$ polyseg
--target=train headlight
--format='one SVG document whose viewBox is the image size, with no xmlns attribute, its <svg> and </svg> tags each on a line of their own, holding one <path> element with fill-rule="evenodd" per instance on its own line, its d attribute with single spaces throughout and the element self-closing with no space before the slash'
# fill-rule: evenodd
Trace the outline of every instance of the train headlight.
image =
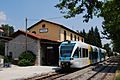
<svg viewBox="0 0 120 80">
<path fill-rule="evenodd" d="M 65 63 L 61 62 L 61 66 L 62 65 Z"/>
<path fill-rule="evenodd" d="M 70 60 L 73 60 L 75 58 L 70 58 Z"/>
</svg>

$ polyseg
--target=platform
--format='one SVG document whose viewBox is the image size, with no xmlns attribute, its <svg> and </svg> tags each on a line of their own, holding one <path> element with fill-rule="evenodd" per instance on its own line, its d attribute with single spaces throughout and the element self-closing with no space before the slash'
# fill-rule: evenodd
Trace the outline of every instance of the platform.
<svg viewBox="0 0 120 80">
<path fill-rule="evenodd" d="M 36 66 L 22 67 L 17 66 L 13 65 L 9 68 L 1 68 L 0 71 L 0 80 L 14 80 L 18 79 L 16 80 L 22 79 L 26 79 L 30 77 L 36 76 L 37 75 L 41 75 L 45 74 L 49 72 L 56 72 L 54 71 L 59 69 L 59 67 L 47 66 Z"/>
</svg>

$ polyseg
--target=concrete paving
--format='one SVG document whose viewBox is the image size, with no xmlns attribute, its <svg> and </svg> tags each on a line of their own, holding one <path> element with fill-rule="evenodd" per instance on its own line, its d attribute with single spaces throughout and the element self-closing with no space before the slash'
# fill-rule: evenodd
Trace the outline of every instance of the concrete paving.
<svg viewBox="0 0 120 80">
<path fill-rule="evenodd" d="M 49 72 L 53 72 L 58 69 L 60 68 L 58 67 L 44 66 L 35 66 L 23 67 L 19 67 L 17 66 L 13 65 L 9 68 L 1 68 L 0 71 L 0 80 L 14 80 L 18 79 L 16 80 L 24 79 L 39 75 L 45 74 Z"/>
</svg>

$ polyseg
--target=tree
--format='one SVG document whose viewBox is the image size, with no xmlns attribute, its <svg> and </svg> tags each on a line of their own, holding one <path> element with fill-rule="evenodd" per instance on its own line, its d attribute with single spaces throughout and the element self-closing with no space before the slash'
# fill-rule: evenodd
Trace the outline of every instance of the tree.
<svg viewBox="0 0 120 80">
<path fill-rule="evenodd" d="M 60 12 L 66 15 L 63 17 L 68 18 L 75 17 L 75 16 L 84 12 L 85 14 L 83 16 L 85 22 L 88 22 L 90 18 L 91 20 L 93 17 L 93 15 L 97 15 L 97 13 L 99 13 L 103 4 L 103 2 L 99 0 L 60 0 L 60 4 L 59 2 L 55 7 L 60 8 L 58 9 L 62 11 Z"/>
<path fill-rule="evenodd" d="M 97 27 L 96 25 L 94 33 L 96 40 L 96 46 L 101 47 L 102 47 L 101 38 Z"/>
<path fill-rule="evenodd" d="M 85 39 L 85 43 L 87 43 L 98 47 L 102 47 L 102 45 L 100 35 L 97 27 L 95 27 L 95 30 L 92 26 L 88 33 L 87 34 L 83 28 L 83 32 L 82 30 L 81 33 L 84 37 Z"/>
<path fill-rule="evenodd" d="M 7 24 L 2 24 L 1 27 L 3 28 L 4 32 L 4 36 L 9 36 L 14 33 L 14 27 Z"/>
<path fill-rule="evenodd" d="M 1 26 L 4 31 L 4 35 L 3 36 L 7 37 L 11 35 L 11 33 L 12 35 L 14 31 L 14 27 L 7 24 L 2 24 Z M 5 51 L 5 42 L 0 40 L 0 55 L 4 55 Z"/>
<path fill-rule="evenodd" d="M 89 29 L 88 36 L 88 42 L 86 42 L 92 45 L 96 46 L 96 44 L 94 32 L 93 28 L 92 26 L 90 31 Z"/>
<path fill-rule="evenodd" d="M 106 54 L 108 57 L 113 55 L 110 47 L 110 44 L 107 43 L 106 45 L 105 43 L 103 48 L 108 52 Z"/>
<path fill-rule="evenodd" d="M 82 34 L 84 38 L 84 42 L 87 42 L 88 41 L 87 34 L 85 31 L 85 29 L 82 29 L 84 30 L 79 33 Z"/>
<path fill-rule="evenodd" d="M 102 2 L 102 0 L 60 0 L 60 3 L 55 6 L 61 10 L 61 14 L 62 13 L 66 15 L 63 17 L 68 18 L 75 17 L 76 15 L 81 14 L 84 12 L 83 17 L 85 22 L 88 22 L 90 18 L 91 19 L 92 19 L 94 15 L 103 17 L 104 19 L 103 26 L 103 30 L 104 28 L 103 34 L 107 36 L 104 37 L 107 39 L 111 39 L 113 44 L 114 50 L 117 50 L 115 51 L 120 53 L 120 35 L 119 37 L 120 33 L 120 0 L 103 0 L 106 2 Z M 89 38 L 89 35 L 88 36 Z"/>
<path fill-rule="evenodd" d="M 105 38 L 113 40 L 112 41 L 114 50 L 117 52 L 120 52 L 120 0 L 109 0 L 111 1 L 107 1 L 101 9 L 101 13 L 100 16 L 104 18 L 103 27 L 104 30 L 103 33 L 105 36 Z"/>
</svg>

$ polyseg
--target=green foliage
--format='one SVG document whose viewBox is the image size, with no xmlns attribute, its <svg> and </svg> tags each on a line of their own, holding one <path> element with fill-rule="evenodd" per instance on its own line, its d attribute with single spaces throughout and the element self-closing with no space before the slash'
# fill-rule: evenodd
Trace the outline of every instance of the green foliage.
<svg viewBox="0 0 120 80">
<path fill-rule="evenodd" d="M 116 72 L 115 80 L 120 80 L 120 66 L 119 64 Z"/>
<path fill-rule="evenodd" d="M 11 36 L 9 35 L 13 34 L 14 30 L 14 27 L 7 24 L 2 24 L 1 26 L 4 31 L 3 36 Z M 5 51 L 5 42 L 4 41 L 0 41 L 0 55 L 4 55 Z"/>
<path fill-rule="evenodd" d="M 84 29 L 83 32 L 80 33 L 84 36 L 86 44 L 87 43 L 98 47 L 102 47 L 102 45 L 100 35 L 97 27 L 96 26 L 94 30 L 92 26 L 90 31 L 89 29 L 89 32 L 87 34 Z"/>
<path fill-rule="evenodd" d="M 7 24 L 2 24 L 1 27 L 3 28 L 4 32 L 4 36 L 9 36 L 14 33 L 14 27 Z"/>
<path fill-rule="evenodd" d="M 36 55 L 31 52 L 32 51 L 27 51 L 27 53 L 25 52 L 21 53 L 19 57 L 19 60 L 18 65 L 23 66 L 21 65 L 26 66 L 34 65 L 36 59 Z"/>
<path fill-rule="evenodd" d="M 105 43 L 103 48 L 107 51 L 107 54 L 106 54 L 108 57 L 113 55 L 110 47 L 110 44 L 107 43 L 106 45 Z"/>
<path fill-rule="evenodd" d="M 111 1 L 107 1 L 101 9 L 101 12 L 100 16 L 104 18 L 103 27 L 104 31 L 103 32 L 104 36 L 105 34 L 104 38 L 111 39 L 113 44 L 114 49 L 116 52 L 120 52 L 120 0 L 109 0 Z"/>
<path fill-rule="evenodd" d="M 120 76 L 117 76 L 115 80 L 120 80 Z"/>
<path fill-rule="evenodd" d="M 97 15 L 100 11 L 101 8 L 103 4 L 103 2 L 99 0 L 60 0 L 60 4 L 59 2 L 55 7 L 60 8 L 58 9 L 62 11 L 60 12 L 66 15 L 63 17 L 68 18 L 75 17 L 75 16 L 84 12 L 85 14 L 83 16 L 84 19 L 85 17 L 84 21 L 86 22 L 90 21 L 88 20 L 93 18 L 93 15 Z"/>
<path fill-rule="evenodd" d="M 21 59 L 18 63 L 19 66 L 32 66 L 33 65 L 29 60 L 25 59 Z"/>
<path fill-rule="evenodd" d="M 4 63 L 8 63 L 11 62 L 11 58 L 9 56 L 5 56 L 4 59 Z"/>
<path fill-rule="evenodd" d="M 5 43 L 2 41 L 0 41 L 0 55 L 4 55 L 5 49 Z"/>
</svg>

